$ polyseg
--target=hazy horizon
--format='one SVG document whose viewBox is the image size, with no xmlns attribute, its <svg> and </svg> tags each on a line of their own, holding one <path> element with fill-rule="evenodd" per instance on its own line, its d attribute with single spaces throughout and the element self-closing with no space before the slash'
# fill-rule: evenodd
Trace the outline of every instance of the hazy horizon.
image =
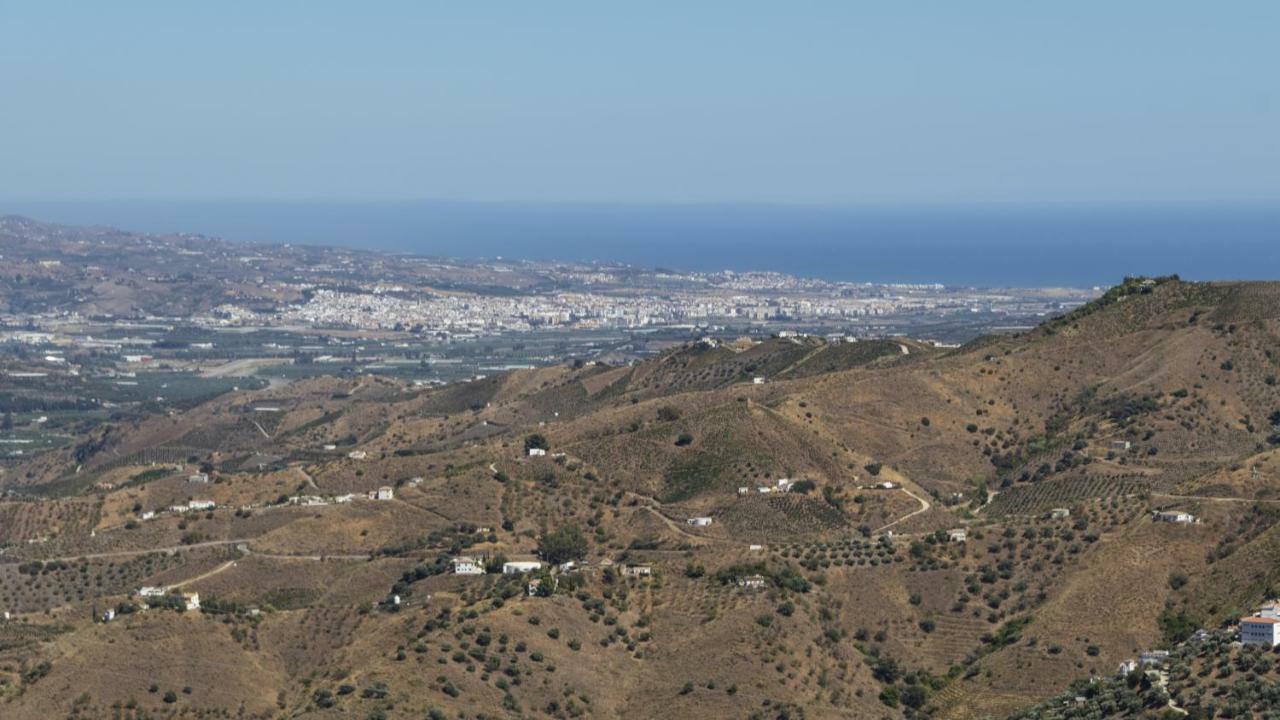
<svg viewBox="0 0 1280 720">
<path fill-rule="evenodd" d="M 465 258 L 504 257 L 536 260 L 609 261 L 693 271 L 772 270 L 800 276 L 855 282 L 923 282 L 994 287 L 1113 285 L 1126 275 L 1178 274 L 1188 279 L 1267 279 L 1280 272 L 1280 203 L 1087 205 L 851 206 L 758 204 L 621 205 L 454 202 L 284 202 L 229 200 L 196 202 L 0 203 L 0 214 L 15 213 L 53 222 L 110 225 L 137 232 L 199 232 L 236 241 L 331 245 Z"/>
</svg>

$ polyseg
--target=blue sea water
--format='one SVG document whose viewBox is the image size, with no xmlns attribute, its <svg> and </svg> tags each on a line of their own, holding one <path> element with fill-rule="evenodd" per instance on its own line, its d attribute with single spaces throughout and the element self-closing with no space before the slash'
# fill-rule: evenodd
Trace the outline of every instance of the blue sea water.
<svg viewBox="0 0 1280 720">
<path fill-rule="evenodd" d="M 338 245 L 443 256 L 616 261 L 685 270 L 767 270 L 844 281 L 914 282 L 993 287 L 1109 285 L 1128 275 L 1177 273 L 1189 279 L 1280 279 L 1280 204 L 1107 206 L 857 207 L 749 205 L 644 206 L 640 205 L 532 205 L 443 202 L 364 203 L 212 201 L 196 202 L 0 203 L 0 213 L 20 213 L 44 220 L 77 224 L 104 224 L 146 232 L 189 231 L 244 241 Z"/>
</svg>

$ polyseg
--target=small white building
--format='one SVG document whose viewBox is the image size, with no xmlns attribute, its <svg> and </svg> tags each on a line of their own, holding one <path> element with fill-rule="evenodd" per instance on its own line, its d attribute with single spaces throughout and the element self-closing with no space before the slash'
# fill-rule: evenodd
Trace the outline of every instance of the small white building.
<svg viewBox="0 0 1280 720">
<path fill-rule="evenodd" d="M 103 613 L 101 617 L 101 621 L 105 623 L 114 620 L 116 616 L 116 612 L 114 608 L 109 608 Z"/>
<path fill-rule="evenodd" d="M 888 481 L 883 481 L 874 485 L 873 484 L 873 488 L 880 489 L 896 489 L 899 487 L 898 484 Z"/>
<path fill-rule="evenodd" d="M 209 482 L 209 476 L 205 473 L 196 473 L 188 476 L 187 480 L 189 483 L 206 484 Z"/>
<path fill-rule="evenodd" d="M 459 556 L 451 560 L 454 574 L 469 575 L 481 575 L 485 574 L 485 569 L 483 563 L 477 558 L 470 556 Z"/>
<path fill-rule="evenodd" d="M 1160 522 L 1185 523 L 1186 524 L 1194 523 L 1198 520 L 1192 514 L 1180 511 L 1157 511 L 1153 513 L 1153 520 Z"/>
<path fill-rule="evenodd" d="M 1070 516 L 1070 510 L 1066 508 L 1052 508 L 1049 513 L 1049 517 L 1052 519 L 1063 519 Z"/>
<path fill-rule="evenodd" d="M 375 491 L 371 491 L 370 496 L 371 499 L 382 501 L 388 501 L 394 499 L 394 491 L 392 487 L 388 486 L 382 486 Z"/>
<path fill-rule="evenodd" d="M 167 508 L 169 512 L 177 514 L 181 514 L 189 512 L 190 508 L 188 505 L 172 505 Z"/>
<path fill-rule="evenodd" d="M 216 502 L 209 500 L 190 500 L 187 507 L 192 511 L 206 510 L 216 508 Z"/>
<path fill-rule="evenodd" d="M 624 568 L 623 572 L 626 577 L 648 577 L 652 575 L 652 566 L 647 564 L 640 564 L 636 565 L 629 565 Z"/>
<path fill-rule="evenodd" d="M 143 511 L 139 516 L 140 519 L 145 521 L 153 519 L 156 515 L 155 511 Z"/>
<path fill-rule="evenodd" d="M 538 571 L 543 567 L 541 561 L 510 561 L 504 563 L 502 571 L 504 575 L 521 574 Z"/>
<path fill-rule="evenodd" d="M 954 542 L 963 543 L 967 541 L 967 530 L 964 528 L 959 528 L 955 529 L 947 530 L 947 537 L 949 542 Z"/>
<path fill-rule="evenodd" d="M 137 591 L 137 595 L 142 598 L 163 597 L 166 593 L 164 587 L 154 586 L 143 586 Z"/>
<path fill-rule="evenodd" d="M 345 494 L 334 497 L 333 500 L 336 503 L 347 503 L 352 502 L 354 498 L 354 494 Z"/>
<path fill-rule="evenodd" d="M 530 457 L 541 457 L 547 455 L 547 450 L 540 448 L 532 447 L 527 449 L 527 455 Z"/>
<path fill-rule="evenodd" d="M 355 460 L 364 460 L 367 456 L 367 452 L 362 450 L 355 450 L 348 453 L 348 458 Z"/>
<path fill-rule="evenodd" d="M 1255 616 L 1244 618 L 1240 621 L 1240 642 L 1245 645 L 1260 645 L 1268 647 L 1274 647 L 1280 644 L 1280 619 L 1276 618 Z"/>
<path fill-rule="evenodd" d="M 186 611 L 194 611 L 200 609 L 200 603 L 199 594 L 195 592 L 191 592 L 187 593 L 182 593 L 181 595 L 183 606 Z"/>
<path fill-rule="evenodd" d="M 754 385 L 760 385 L 765 384 L 766 378 L 762 376 L 755 376 L 752 381 Z"/>
<path fill-rule="evenodd" d="M 701 516 L 699 517 L 692 517 L 687 519 L 687 524 L 693 526 L 702 527 L 711 525 L 713 521 L 711 517 Z"/>
<path fill-rule="evenodd" d="M 1138 661 L 1139 665 L 1143 667 L 1163 665 L 1168 659 L 1170 653 L 1166 650 L 1153 650 L 1144 652 L 1139 655 Z"/>
<path fill-rule="evenodd" d="M 1263 603 L 1256 614 L 1257 617 L 1272 618 L 1280 619 L 1280 601 L 1272 599 Z"/>
<path fill-rule="evenodd" d="M 748 550 L 754 552 L 764 551 L 764 546 L 760 544 L 750 544 Z"/>
<path fill-rule="evenodd" d="M 737 578 L 737 585 L 742 588 L 753 590 L 764 589 L 766 586 L 766 581 L 764 577 L 758 574 L 746 576 Z"/>
<path fill-rule="evenodd" d="M 1111 440 L 1108 446 L 1109 450 L 1115 452 L 1126 452 L 1131 449 L 1132 446 L 1130 441 L 1120 440 Z"/>
<path fill-rule="evenodd" d="M 737 490 L 737 494 L 741 496 L 748 495 L 750 492 L 750 488 L 747 486 L 740 486 Z"/>
</svg>

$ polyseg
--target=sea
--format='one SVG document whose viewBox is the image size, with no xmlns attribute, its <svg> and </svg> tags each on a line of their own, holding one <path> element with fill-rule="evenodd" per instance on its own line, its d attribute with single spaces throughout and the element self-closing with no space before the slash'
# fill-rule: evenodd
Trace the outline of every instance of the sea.
<svg viewBox="0 0 1280 720">
<path fill-rule="evenodd" d="M 690 271 L 772 271 L 838 281 L 888 283 L 938 283 L 950 286 L 995 287 L 1087 287 L 1112 285 L 1128 275 L 1179 275 L 1187 279 L 1280 279 L 1280 203 L 1233 204 L 901 206 L 883 207 L 780 205 L 541 205 L 459 202 L 357 202 L 220 200 L 216 201 L 58 202 L 0 203 L 0 214 L 21 214 L 52 222 L 108 225 L 141 232 L 198 232 L 235 241 L 334 245 L 445 257 L 620 262 L 643 267 Z"/>
</svg>

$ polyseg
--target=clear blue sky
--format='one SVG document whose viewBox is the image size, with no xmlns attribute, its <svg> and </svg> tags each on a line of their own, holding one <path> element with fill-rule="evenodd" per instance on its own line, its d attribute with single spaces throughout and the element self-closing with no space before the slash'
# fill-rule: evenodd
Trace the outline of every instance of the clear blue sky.
<svg viewBox="0 0 1280 720">
<path fill-rule="evenodd" d="M 899 203 L 1239 201 L 1280 198 L 1280 3 L 1270 0 L 1216 3 L 1196 0 L 1039 2 L 669 1 L 229 2 L 73 2 L 0 0 L 0 201 L 254 199 L 455 199 L 534 202 L 670 202 Z"/>
</svg>

